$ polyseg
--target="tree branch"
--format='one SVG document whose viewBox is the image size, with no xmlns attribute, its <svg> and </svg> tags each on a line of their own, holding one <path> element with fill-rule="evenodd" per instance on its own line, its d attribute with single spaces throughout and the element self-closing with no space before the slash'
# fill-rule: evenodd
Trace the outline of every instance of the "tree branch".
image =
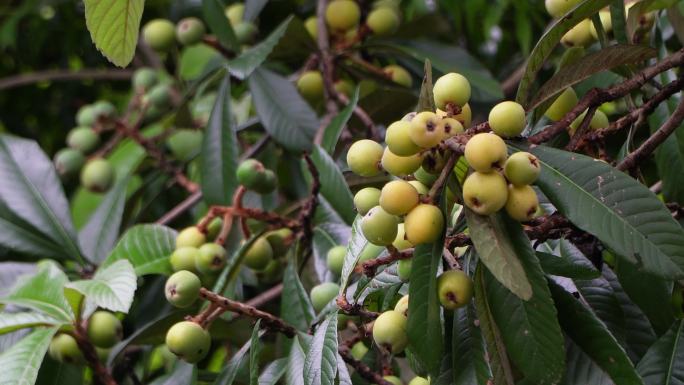
<svg viewBox="0 0 684 385">
<path fill-rule="evenodd" d="M 12 76 L 0 79 L 0 90 L 9 89 L 45 81 L 66 81 L 95 80 L 129 81 L 132 78 L 133 70 L 102 69 L 84 69 L 76 71 L 61 69 L 57 69 Z"/>
</svg>

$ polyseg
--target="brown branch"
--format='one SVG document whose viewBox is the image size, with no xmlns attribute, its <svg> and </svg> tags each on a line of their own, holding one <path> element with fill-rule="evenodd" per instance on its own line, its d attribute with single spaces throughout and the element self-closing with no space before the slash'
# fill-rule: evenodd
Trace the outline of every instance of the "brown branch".
<svg viewBox="0 0 684 385">
<path fill-rule="evenodd" d="M 343 313 L 350 315 L 358 315 L 364 318 L 369 319 L 374 319 L 378 317 L 379 313 L 374 312 L 366 310 L 359 304 L 350 304 L 347 299 L 345 295 L 342 295 L 337 297 L 336 303 Z"/>
<path fill-rule="evenodd" d="M 202 199 L 202 195 L 201 191 L 196 191 L 196 192 L 187 197 L 186 199 L 177 205 L 164 215 L 156 221 L 157 224 L 166 225 L 168 224 L 182 214 L 196 205 Z"/>
<path fill-rule="evenodd" d="M 412 258 L 413 254 L 413 249 L 407 250 L 401 252 L 391 245 L 386 247 L 389 252 L 386 256 L 376 258 L 363 262 L 361 266 L 361 269 L 365 275 L 369 277 L 373 277 L 377 269 L 378 268 L 383 265 L 387 265 L 399 260 Z"/>
<path fill-rule="evenodd" d="M 0 90 L 4 90 L 46 81 L 102 80 L 123 81 L 129 81 L 133 74 L 133 70 L 103 69 L 84 69 L 76 71 L 60 69 L 56 69 L 11 76 L 0 79 Z"/>
<path fill-rule="evenodd" d="M 368 381 L 373 384 L 382 385 L 393 385 L 389 381 L 385 380 L 381 374 L 375 372 L 369 367 L 364 363 L 353 358 L 348 347 L 344 346 L 340 346 L 338 350 L 340 355 L 346 363 L 353 367 L 360 376 Z"/>
<path fill-rule="evenodd" d="M 266 303 L 271 301 L 281 295 L 283 288 L 283 284 L 281 283 L 267 290 L 245 302 L 246 305 L 255 307 L 256 308 L 260 307 Z"/>
<path fill-rule="evenodd" d="M 509 75 L 509 77 L 504 80 L 501 85 L 504 95 L 509 96 L 514 94 L 525 72 L 527 62 L 523 62 L 514 72 Z"/>
<path fill-rule="evenodd" d="M 673 113 L 665 123 L 643 143 L 634 151 L 625 157 L 617 166 L 618 169 L 623 171 L 633 169 L 636 165 L 647 157 L 677 129 L 684 119 L 684 98 L 679 104 Z"/>
<path fill-rule="evenodd" d="M 449 153 L 447 161 L 438 178 L 433 184 L 429 192 L 426 200 L 430 203 L 434 202 L 435 198 L 442 188 L 453 171 L 454 166 L 457 160 L 460 155 L 455 150 Z"/>
<path fill-rule="evenodd" d="M 93 376 L 95 377 L 96 381 L 105 385 L 117 385 L 117 383 L 110 372 L 105 365 L 103 365 L 99 358 L 95 348 L 88 338 L 87 331 L 82 323 L 75 323 L 72 335 L 75 339 L 88 365 L 93 371 Z"/>
<path fill-rule="evenodd" d="M 582 121 L 571 138 L 569 142 L 565 148 L 569 151 L 573 151 L 577 149 L 582 137 L 589 131 L 591 121 L 598 107 L 596 106 L 591 106 L 587 111 Z"/>
</svg>

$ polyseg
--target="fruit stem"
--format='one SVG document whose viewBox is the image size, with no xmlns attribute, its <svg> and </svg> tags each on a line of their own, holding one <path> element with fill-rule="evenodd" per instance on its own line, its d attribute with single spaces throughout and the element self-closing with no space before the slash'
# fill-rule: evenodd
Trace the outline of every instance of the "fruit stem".
<svg viewBox="0 0 684 385">
<path fill-rule="evenodd" d="M 82 323 L 78 322 L 74 324 L 74 330 L 72 334 L 89 366 L 93 371 L 96 382 L 106 385 L 118 385 L 109 371 L 106 366 L 103 365 L 99 358 L 95 348 L 88 338 L 86 329 Z"/>
</svg>

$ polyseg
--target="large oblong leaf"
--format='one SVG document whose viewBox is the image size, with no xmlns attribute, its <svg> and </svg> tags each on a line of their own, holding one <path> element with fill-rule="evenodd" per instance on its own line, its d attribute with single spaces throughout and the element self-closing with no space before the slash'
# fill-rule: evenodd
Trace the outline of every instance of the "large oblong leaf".
<svg viewBox="0 0 684 385">
<path fill-rule="evenodd" d="M 91 216 L 86 224 L 79 232 L 79 241 L 84 254 L 88 258 L 93 262 L 98 263 L 104 260 L 115 244 L 118 236 L 124 208 L 126 200 L 126 188 L 128 184 L 128 178 L 126 177 L 118 182 L 107 194 L 96 210 Z"/>
<path fill-rule="evenodd" d="M 168 258 L 175 248 L 175 242 L 176 232 L 172 229 L 165 226 L 153 224 L 145 224 L 132 227 L 123 235 L 103 265 L 109 265 L 119 260 L 126 259 L 131 262 L 137 275 L 158 274 L 171 274 L 171 267 Z"/>
<path fill-rule="evenodd" d="M 41 363 L 47 351 L 52 338 L 59 328 L 43 328 L 37 329 L 0 355 L 0 368 L 2 368 L 2 384 L 8 384 L 29 385 L 35 383 Z"/>
<path fill-rule="evenodd" d="M 642 269 L 667 278 L 684 278 L 684 232 L 661 201 L 646 187 L 627 175 L 598 160 L 582 155 L 542 146 L 528 149 L 540 160 L 543 169 L 537 184 L 555 207 L 577 227 L 594 235 L 616 253 Z"/>
<path fill-rule="evenodd" d="M 283 275 L 283 287 L 281 305 L 281 316 L 284 321 L 294 326 L 302 331 L 306 331 L 315 315 L 313 307 L 305 290 L 297 274 L 296 268 L 293 263 L 289 263 Z"/>
<path fill-rule="evenodd" d="M 486 385 L 488 380 L 491 376 L 487 361 L 483 336 L 476 315 L 474 306 L 471 304 L 464 307 L 457 309 L 454 313 L 452 337 L 452 361 L 453 385 L 468 385 L 473 384 L 482 385 Z"/>
<path fill-rule="evenodd" d="M 225 13 L 223 2 L 222 0 L 202 0 L 202 11 L 204 18 L 209 28 L 217 37 L 220 43 L 224 46 L 231 49 L 236 50 L 240 47 L 234 31 Z"/>
<path fill-rule="evenodd" d="M 643 378 L 646 385 L 679 385 L 684 384 L 684 338 L 682 338 L 684 330 L 684 321 L 680 320 L 673 325 L 671 329 L 652 345 L 637 366 L 637 370 Z"/>
<path fill-rule="evenodd" d="M 144 0 L 84 0 L 85 8 L 86 25 L 94 43 L 106 58 L 119 67 L 125 67 L 132 61 L 137 43 L 140 24 L 144 6 Z"/>
<path fill-rule="evenodd" d="M 137 279 L 135 271 L 132 264 L 127 260 L 119 260 L 98 270 L 92 279 L 76 281 L 67 284 L 67 287 L 74 289 L 81 293 L 100 307 L 108 309 L 117 312 L 127 313 L 133 301 L 134 294 L 137 287 Z"/>
<path fill-rule="evenodd" d="M 252 47 L 233 60 L 229 61 L 229 70 L 231 74 L 242 80 L 249 76 L 254 70 L 260 66 L 272 51 L 286 32 L 289 24 L 292 20 L 294 16 L 291 16 L 286 19 L 277 27 L 272 31 L 270 35 L 258 44 Z"/>
<path fill-rule="evenodd" d="M 346 223 L 350 224 L 354 221 L 355 215 L 353 197 L 341 171 L 335 162 L 321 146 L 314 145 L 312 152 L 311 158 L 318 172 L 321 186 L 320 192 L 340 216 L 344 219 Z"/>
<path fill-rule="evenodd" d="M 332 156 L 340 136 L 344 127 L 348 122 L 352 115 L 358 103 L 361 88 L 357 87 L 354 92 L 347 105 L 333 118 L 325 129 L 321 143 L 321 147 L 326 150 L 326 152 Z"/>
<path fill-rule="evenodd" d="M 34 312 L 27 312 L 9 313 L 5 312 L 0 314 L 0 334 L 8 333 L 19 329 L 28 328 L 32 328 L 38 326 L 45 326 L 58 325 L 64 323 L 42 313 Z"/>
<path fill-rule="evenodd" d="M 309 346 L 309 350 L 305 357 L 303 369 L 304 385 L 333 385 L 337 374 L 337 356 L 338 352 L 337 327 L 337 312 L 333 312 L 320 324 L 313 337 Z"/>
<path fill-rule="evenodd" d="M 21 225 L 20 220 L 5 209 L 0 201 L 0 245 L 15 252 L 44 258 L 49 257 L 60 260 L 66 258 L 60 246 L 53 241 L 42 234 L 26 225 Z"/>
</svg>

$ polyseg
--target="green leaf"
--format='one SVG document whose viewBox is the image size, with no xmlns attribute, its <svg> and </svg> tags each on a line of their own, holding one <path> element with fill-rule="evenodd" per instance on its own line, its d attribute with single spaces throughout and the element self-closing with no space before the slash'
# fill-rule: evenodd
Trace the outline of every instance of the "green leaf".
<svg viewBox="0 0 684 385">
<path fill-rule="evenodd" d="M 407 331 L 409 342 L 409 347 L 423 367 L 434 377 L 438 374 L 444 348 L 444 342 L 440 316 L 441 310 L 437 292 L 437 273 L 441 263 L 443 250 L 443 240 L 441 239 L 433 244 L 420 245 L 415 248 L 412 264 L 409 289 L 409 309 L 407 327 Z"/>
<path fill-rule="evenodd" d="M 684 321 L 678 320 L 671 328 L 670 330 L 654 343 L 637 366 L 637 370 L 644 380 L 645 385 L 679 385 L 684 384 L 684 338 L 681 339 L 684 327 Z"/>
<path fill-rule="evenodd" d="M 17 253 L 21 253 L 43 258 L 50 257 L 59 260 L 63 260 L 66 256 L 63 252 L 61 247 L 50 239 L 36 230 L 27 225 L 20 219 L 13 214 L 0 202 L 0 245 Z"/>
<path fill-rule="evenodd" d="M 252 94 L 255 108 L 260 119 L 266 130 L 273 138 L 287 149 L 294 151 L 307 151 L 311 149 L 314 137 L 319 126 L 319 122 L 315 113 L 311 108 L 302 98 L 292 83 L 278 74 L 262 68 L 257 68 L 248 79 L 249 88 Z"/>
<path fill-rule="evenodd" d="M 289 263 L 285 270 L 283 277 L 283 289 L 281 298 L 281 315 L 284 321 L 292 325 L 303 332 L 307 331 L 315 315 L 313 308 L 308 295 L 303 286 L 296 271 L 296 267 L 293 263 Z"/>
<path fill-rule="evenodd" d="M 43 328 L 37 329 L 0 355 L 0 368 L 2 368 L 2 382 L 5 384 L 16 384 L 25 385 L 34 384 L 42 361 L 47 351 L 52 338 L 59 328 Z"/>
<path fill-rule="evenodd" d="M 625 339 L 625 327 L 624 314 L 620 305 L 611 287 L 605 279 L 600 278 L 589 280 L 574 280 L 577 289 L 588 306 L 592 309 L 595 314 L 608 328 L 611 333 L 620 344 L 626 348 Z"/>
<path fill-rule="evenodd" d="M 292 20 L 294 16 L 289 16 L 277 27 L 272 31 L 270 35 L 258 44 L 250 48 L 235 59 L 229 61 L 228 68 L 231 74 L 241 80 L 246 78 L 265 61 L 268 56 L 273 50 L 285 33 L 289 24 Z"/>
<path fill-rule="evenodd" d="M 528 107 L 528 109 L 533 109 L 569 87 L 579 83 L 597 73 L 619 67 L 628 64 L 639 63 L 656 56 L 656 50 L 650 47 L 642 45 L 614 45 L 589 54 L 581 58 L 577 62 L 564 66 L 535 93 L 535 97 Z"/>
<path fill-rule="evenodd" d="M 10 313 L 4 312 L 0 314 L 0 334 L 8 333 L 17 330 L 27 328 L 33 328 L 39 326 L 45 326 L 60 325 L 64 323 L 44 314 L 35 312 L 24 312 Z"/>
<path fill-rule="evenodd" d="M 325 129 L 322 141 L 321 146 L 326 152 L 332 156 L 340 136 L 345 126 L 348 123 L 359 100 L 360 88 L 356 87 L 354 93 L 350 99 L 348 104 L 334 117 Z"/>
<path fill-rule="evenodd" d="M 347 253 L 344 262 L 340 280 L 340 295 L 345 295 L 347 286 L 349 285 L 349 280 L 353 272 L 359 261 L 362 252 L 368 248 L 369 250 L 373 249 L 377 249 L 377 253 L 372 253 L 371 257 L 377 257 L 383 249 L 370 244 L 365 238 L 361 230 L 361 216 L 357 216 L 352 225 L 351 236 L 347 246 Z"/>
<path fill-rule="evenodd" d="M 614 383 L 606 373 L 585 353 L 570 339 L 566 338 L 566 371 L 560 385 L 614 385 Z"/>
<path fill-rule="evenodd" d="M 628 44 L 628 40 L 626 26 L 626 18 L 625 5 L 624 0 L 613 0 L 610 6 L 610 11 L 612 28 L 616 41 L 620 44 Z"/>
<path fill-rule="evenodd" d="M 98 306 L 107 309 L 117 312 L 127 313 L 133 301 L 135 291 L 137 287 L 137 280 L 136 273 L 132 264 L 127 260 L 119 260 L 98 270 L 92 279 L 72 282 L 65 286 L 72 288 L 85 295 L 87 299 L 94 301 Z"/>
<path fill-rule="evenodd" d="M 260 319 L 255 323 L 250 341 L 250 353 L 249 368 L 250 376 L 249 385 L 259 385 L 259 355 L 261 351 L 262 347 L 259 338 L 259 331 L 261 320 Z"/>
<path fill-rule="evenodd" d="M 432 65 L 429 59 L 425 59 L 424 66 L 424 74 L 421 86 L 419 99 L 416 109 L 417 112 L 426 111 L 435 111 L 436 109 L 433 92 Z"/>
<path fill-rule="evenodd" d="M 684 177 L 684 148 L 679 144 L 684 142 L 684 127 L 680 126 L 675 131 L 674 135 L 668 136 L 666 140 L 658 146 L 655 152 L 655 159 L 659 175 L 662 182 L 662 192 L 667 202 L 676 202 L 680 204 L 684 204 L 684 184 L 681 183 Z M 673 108 L 668 108 L 668 103 L 661 103 L 652 114 L 648 116 L 648 122 L 652 133 L 664 124 L 673 112 Z"/>
<path fill-rule="evenodd" d="M 264 6 L 268 3 L 268 0 L 251 0 L 245 2 L 245 9 L 243 17 L 243 21 L 254 21 L 258 16 L 262 10 Z"/>
<path fill-rule="evenodd" d="M 311 155 L 311 158 L 318 171 L 321 187 L 320 192 L 335 210 L 347 223 L 351 224 L 354 220 L 356 214 L 354 210 L 353 196 L 340 169 L 328 153 L 320 146 L 314 145 Z"/>
<path fill-rule="evenodd" d="M 229 205 L 232 200 L 232 195 L 238 184 L 236 173 L 238 162 L 238 150 L 236 133 L 233 127 L 231 111 L 230 77 L 227 73 L 222 80 L 203 138 L 200 160 L 200 175 L 203 197 L 204 201 L 209 205 Z"/>
<path fill-rule="evenodd" d="M 246 358 L 246 354 L 249 349 L 251 344 L 251 339 L 241 347 L 238 351 L 234 353 L 230 360 L 223 368 L 219 374 L 213 385 L 230 385 L 234 382 L 237 375 L 239 369 L 242 363 Z"/>
<path fill-rule="evenodd" d="M 500 230 L 510 237 L 513 252 L 517 255 L 531 285 L 533 295 L 527 300 L 522 300 L 501 283 L 489 272 L 485 270 L 484 279 L 488 302 L 493 319 L 500 331 L 508 351 L 508 355 L 515 365 L 524 374 L 527 384 L 549 384 L 561 380 L 565 364 L 564 359 L 563 336 L 556 318 L 556 311 L 544 276 L 533 249 L 520 224 L 507 217 L 502 217 Z"/>
<path fill-rule="evenodd" d="M 171 274 L 171 267 L 169 261 L 169 256 L 175 249 L 175 244 L 176 232 L 172 229 L 165 226 L 153 224 L 143 224 L 134 226 L 124 233 L 114 249 L 102 265 L 106 266 L 112 264 L 117 261 L 125 259 L 129 261 L 135 269 L 135 273 L 140 276 L 150 274 Z"/>
<path fill-rule="evenodd" d="M 333 385 L 337 374 L 337 364 L 336 357 L 338 353 L 337 326 L 337 312 L 332 312 L 318 327 L 313 337 L 309 346 L 309 350 L 305 357 L 303 369 L 304 385 Z"/>
<path fill-rule="evenodd" d="M 126 188 L 128 184 L 128 177 L 118 182 L 107 194 L 96 210 L 90 217 L 87 223 L 79 232 L 79 241 L 84 254 L 93 262 L 98 263 L 105 259 L 114 246 L 118 237 L 124 208 L 126 200 Z"/>
<path fill-rule="evenodd" d="M 551 26 L 537 43 L 528 59 L 525 70 L 517 91 L 516 101 L 524 106 L 527 106 L 537 74 L 541 70 L 547 59 L 561 39 L 564 34 L 580 22 L 589 17 L 611 3 L 614 0 L 584 0 L 583 2 L 558 20 Z"/>
<path fill-rule="evenodd" d="M 572 340 L 608 374 L 616 384 L 627 385 L 643 385 L 643 382 L 632 365 L 624 350 L 602 322 L 589 310 L 564 289 L 555 283 L 550 282 L 550 288 L 559 314 L 558 318 L 564 330 Z"/>
<path fill-rule="evenodd" d="M 547 274 L 560 276 L 577 279 L 590 279 L 597 278 L 601 274 L 592 266 L 587 266 L 584 264 L 577 264 L 573 261 L 562 256 L 560 257 L 551 254 L 540 252 L 536 253 L 543 271 Z"/>
<path fill-rule="evenodd" d="M 684 232 L 661 201 L 647 188 L 630 177 L 605 163 L 586 156 L 542 146 L 529 149 L 539 159 L 543 169 L 537 184 L 554 206 L 577 227 L 594 235 L 608 247 L 630 262 L 649 272 L 670 278 L 684 277 Z"/>
<path fill-rule="evenodd" d="M 303 375 L 304 371 L 305 353 L 302 348 L 299 341 L 301 337 L 297 336 L 293 339 L 288 358 L 288 363 L 285 381 L 285 385 L 305 385 Z"/>
<path fill-rule="evenodd" d="M 120 67 L 125 67 L 131 62 L 135 53 L 144 5 L 144 0 L 84 0 L 86 24 L 95 45 L 108 60 Z"/>
<path fill-rule="evenodd" d="M 263 371 L 259 377 L 258 382 L 259 385 L 276 385 L 285 374 L 287 370 L 288 366 L 288 357 L 284 357 L 275 360 L 269 363 Z"/>
<path fill-rule="evenodd" d="M 36 142 L 3 134 L 0 139 L 0 199 L 12 213 L 43 233 L 63 248 L 63 252 L 70 257 L 82 262 L 82 258 L 73 224 L 69 212 L 69 206 L 52 163 L 40 148 Z"/>
<path fill-rule="evenodd" d="M 482 216 L 477 214 L 465 207 L 465 215 L 472 240 L 480 259 L 491 273 L 507 288 L 517 296 L 525 300 L 532 298 L 533 290 L 519 257 L 516 253 L 514 242 L 512 238 L 513 234 L 508 234 L 502 215 Z"/>
<path fill-rule="evenodd" d="M 339 385 L 354 385 L 353 383 L 345 361 L 338 352 L 337 355 L 338 377 L 339 377 Z"/>
<path fill-rule="evenodd" d="M 220 0 L 202 0 L 202 12 L 204 21 L 206 22 L 209 28 L 216 36 L 221 44 L 226 47 L 235 51 L 239 49 L 240 45 L 225 13 L 223 2 Z"/>
<path fill-rule="evenodd" d="M 36 273 L 37 269 L 36 264 L 16 262 L 5 262 L 0 264 L 0 296 L 3 296 L 10 292 L 19 278 L 23 276 L 32 275 Z"/>
<path fill-rule="evenodd" d="M 487 355 L 481 329 L 478 325 L 478 321 L 474 306 L 471 304 L 454 311 L 453 327 L 451 340 L 452 342 L 452 366 L 453 380 L 452 384 L 457 385 L 468 385 L 473 384 L 482 385 L 486 385 L 491 375 L 486 359 Z"/>
<path fill-rule="evenodd" d="M 196 384 L 197 374 L 195 369 L 195 365 L 178 360 L 175 365 L 171 373 L 156 379 L 148 385 L 192 385 Z"/>
<path fill-rule="evenodd" d="M 13 304 L 18 306 L 35 310 L 49 316 L 62 323 L 68 323 L 74 320 L 74 315 L 68 302 L 64 295 L 63 288 L 68 281 L 66 276 L 54 263 L 48 262 L 40 265 L 38 272 L 35 275 L 21 278 L 13 289 L 7 296 L 0 298 L 0 303 L 9 304 Z"/>
</svg>

